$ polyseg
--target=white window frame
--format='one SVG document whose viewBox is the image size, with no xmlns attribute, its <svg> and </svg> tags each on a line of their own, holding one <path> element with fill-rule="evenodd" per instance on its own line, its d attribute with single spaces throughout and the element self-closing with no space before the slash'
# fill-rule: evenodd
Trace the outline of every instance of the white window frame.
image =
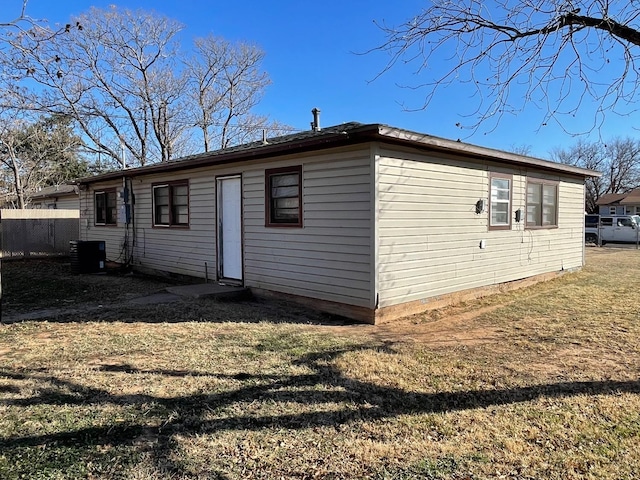
<svg viewBox="0 0 640 480">
<path fill-rule="evenodd" d="M 489 178 L 489 230 L 510 230 L 512 225 L 512 213 L 513 203 L 512 199 L 513 193 L 513 175 L 508 174 L 495 173 L 491 172 Z M 494 192 L 497 193 L 494 189 L 494 180 L 508 181 L 508 199 L 498 199 Z M 493 212 L 497 205 L 504 205 L 507 205 L 507 222 L 495 222 Z"/>
</svg>

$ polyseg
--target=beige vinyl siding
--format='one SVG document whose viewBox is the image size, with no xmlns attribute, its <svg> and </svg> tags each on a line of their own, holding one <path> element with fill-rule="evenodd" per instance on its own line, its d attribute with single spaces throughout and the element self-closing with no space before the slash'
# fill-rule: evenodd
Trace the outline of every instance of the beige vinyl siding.
<svg viewBox="0 0 640 480">
<path fill-rule="evenodd" d="M 135 213 L 136 243 L 134 250 L 134 265 L 154 270 L 201 278 L 205 278 L 205 271 L 211 281 L 216 279 L 216 207 L 215 176 L 228 173 L 228 169 L 205 168 L 169 174 L 140 177 L 133 180 L 136 197 Z M 174 226 L 170 227 L 153 227 L 152 184 L 186 180 L 189 184 L 189 227 Z"/>
<path fill-rule="evenodd" d="M 105 241 L 105 245 L 107 261 L 111 261 L 121 263 L 125 261 L 123 250 L 123 242 L 125 238 L 125 225 L 118 219 L 117 225 L 104 226 L 95 224 L 94 193 L 105 189 L 116 189 L 116 194 L 118 211 L 123 202 L 119 195 L 122 190 L 122 181 L 99 184 L 93 184 L 88 188 L 80 191 L 80 240 Z"/>
<path fill-rule="evenodd" d="M 411 301 L 422 300 L 457 291 L 515 280 L 538 274 L 582 266 L 583 242 L 582 218 L 583 206 L 583 180 L 518 169 L 511 169 L 502 165 L 449 158 L 424 157 L 408 151 L 403 153 L 381 150 L 378 168 L 378 278 L 379 306 L 383 307 Z M 525 229 L 524 222 L 515 223 L 513 217 L 518 208 L 525 212 L 527 176 L 559 181 L 559 197 L 558 228 L 534 230 Z M 512 228 L 508 230 L 488 230 L 488 208 L 481 214 L 475 214 L 475 203 L 481 199 L 489 203 L 489 171 L 512 174 Z M 487 248 L 479 248 L 483 239 Z"/>
<path fill-rule="evenodd" d="M 135 195 L 135 246 L 133 250 L 133 265 L 142 268 L 204 278 L 206 261 L 210 280 L 216 279 L 216 176 L 242 174 L 242 181 L 244 281 L 246 286 L 359 306 L 371 306 L 371 234 L 371 203 L 370 148 L 333 149 L 320 155 L 285 156 L 265 162 L 255 162 L 235 166 L 213 167 L 133 178 L 133 191 Z M 265 228 L 265 168 L 275 168 L 302 165 L 303 228 Z M 152 226 L 152 184 L 187 179 L 189 183 L 189 228 L 165 228 Z M 93 227 L 93 196 L 87 217 L 91 239 L 106 239 L 106 227 Z M 112 240 L 109 245 L 123 244 L 124 230 L 119 223 L 118 228 L 111 227 Z M 89 205 L 83 192 L 83 205 Z M 133 242 L 134 238 L 130 233 L 129 241 Z"/>
<path fill-rule="evenodd" d="M 79 210 L 79 199 L 78 195 L 72 194 L 65 195 L 40 198 L 33 200 L 31 204 L 31 208 L 40 209 L 51 209 L 74 210 Z"/>
<path fill-rule="evenodd" d="M 55 209 L 79 209 L 79 200 L 78 195 L 71 195 L 69 196 L 59 196 L 55 202 Z M 42 203 L 47 203 L 46 201 Z"/>
<path fill-rule="evenodd" d="M 282 161 L 270 162 L 269 169 L 292 165 L 303 165 L 303 228 L 265 228 L 265 184 L 264 169 L 247 170 L 244 175 L 245 282 L 247 286 L 358 306 L 370 306 L 371 278 L 371 224 L 370 149 L 335 151 L 316 156 L 290 157 Z"/>
</svg>

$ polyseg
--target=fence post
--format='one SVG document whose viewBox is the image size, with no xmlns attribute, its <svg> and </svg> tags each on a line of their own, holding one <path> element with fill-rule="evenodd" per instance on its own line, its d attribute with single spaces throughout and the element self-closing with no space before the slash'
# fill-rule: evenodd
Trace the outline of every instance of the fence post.
<svg viewBox="0 0 640 480">
<path fill-rule="evenodd" d="M 20 243 L 23 247 L 23 258 L 26 258 L 30 256 L 30 250 L 28 242 L 29 238 L 27 231 L 27 225 L 28 219 L 22 219 L 18 221 L 19 226 L 20 224 L 19 233 Z"/>
</svg>

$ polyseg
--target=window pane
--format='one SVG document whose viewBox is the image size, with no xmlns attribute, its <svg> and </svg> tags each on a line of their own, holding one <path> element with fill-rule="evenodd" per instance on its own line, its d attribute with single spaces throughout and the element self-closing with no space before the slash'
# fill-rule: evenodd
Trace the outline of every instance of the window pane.
<svg viewBox="0 0 640 480">
<path fill-rule="evenodd" d="M 297 172 L 292 173 L 288 172 L 284 173 L 268 174 L 269 200 L 269 217 L 268 221 L 272 223 L 290 223 L 295 224 L 300 223 L 300 207 L 301 203 L 300 192 L 300 174 Z"/>
<path fill-rule="evenodd" d="M 116 224 L 117 222 L 117 208 L 115 207 L 108 207 L 106 213 L 106 223 L 109 224 Z"/>
<path fill-rule="evenodd" d="M 189 197 L 189 186 L 184 184 L 179 184 L 175 185 L 163 185 L 153 187 L 154 217 L 154 225 L 189 225 L 189 213 L 188 209 Z"/>
<path fill-rule="evenodd" d="M 507 225 L 509 222 L 509 207 L 508 203 L 499 203 L 492 205 L 491 214 L 492 218 L 491 225 Z"/>
<path fill-rule="evenodd" d="M 534 183 L 527 183 L 527 226 L 553 226 L 557 225 L 557 186 L 554 184 Z"/>
<path fill-rule="evenodd" d="M 188 205 L 173 205 L 173 224 L 179 224 L 184 225 L 188 224 Z"/>
<path fill-rule="evenodd" d="M 557 190 L 555 185 L 543 185 L 543 203 L 546 205 L 556 205 L 556 200 Z"/>
<path fill-rule="evenodd" d="M 105 204 L 105 193 L 95 193 L 95 222 L 104 224 L 106 219 Z"/>
<path fill-rule="evenodd" d="M 187 195 L 183 196 L 175 196 L 174 194 L 172 201 L 172 205 L 187 206 L 188 204 L 188 197 Z"/>
<path fill-rule="evenodd" d="M 154 223 L 160 225 L 169 225 L 169 186 L 162 186 L 160 187 L 154 187 L 153 191 L 154 197 Z"/>
<path fill-rule="evenodd" d="M 556 210 L 555 206 L 544 205 L 543 209 L 543 213 L 542 224 L 544 226 L 556 225 Z"/>
<path fill-rule="evenodd" d="M 291 223 L 297 223 L 299 210 L 297 208 L 293 209 L 279 209 L 274 212 L 274 220 L 277 221 Z"/>
<path fill-rule="evenodd" d="M 154 201 L 156 205 L 169 205 L 169 189 L 167 185 L 162 187 L 154 187 Z"/>
<path fill-rule="evenodd" d="M 557 195 L 557 189 L 555 185 L 543 185 L 543 212 L 542 225 L 557 225 L 556 213 Z"/>
<path fill-rule="evenodd" d="M 172 200 L 174 205 L 188 205 L 188 186 L 185 185 L 173 186 L 172 196 Z"/>
<path fill-rule="evenodd" d="M 108 192 L 106 193 L 107 203 L 107 207 L 116 207 L 116 201 L 117 199 L 116 192 Z"/>
<path fill-rule="evenodd" d="M 170 224 L 169 223 L 169 207 L 167 206 L 156 206 L 155 213 L 155 224 L 166 225 Z"/>
<path fill-rule="evenodd" d="M 296 196 L 296 198 L 286 198 L 278 199 L 274 200 L 274 204 L 276 209 L 289 208 L 293 208 L 297 209 L 299 205 L 299 200 Z"/>
<path fill-rule="evenodd" d="M 527 185 L 527 203 L 540 204 L 541 202 L 541 184 L 537 184 L 533 183 Z"/>
<path fill-rule="evenodd" d="M 493 178 L 492 181 L 492 188 L 505 190 L 509 190 L 509 185 L 510 183 L 509 179 Z"/>
<path fill-rule="evenodd" d="M 107 206 L 106 211 L 106 224 L 117 224 L 117 195 L 115 191 L 111 192 L 107 192 L 106 195 Z"/>
<path fill-rule="evenodd" d="M 504 178 L 491 178 L 491 206 L 490 204 L 491 213 L 490 226 L 508 226 L 510 223 L 510 215 L 511 209 L 510 205 L 511 195 L 510 190 L 511 180 Z"/>
<path fill-rule="evenodd" d="M 534 226 L 538 225 L 538 218 L 540 218 L 540 206 L 535 204 L 528 204 L 526 208 L 527 213 L 527 217 L 526 221 L 527 225 L 531 225 Z"/>
<path fill-rule="evenodd" d="M 272 188 L 272 198 L 291 197 L 297 197 L 299 191 L 297 186 L 290 186 L 288 187 L 276 187 Z"/>
<path fill-rule="evenodd" d="M 527 186 L 527 204 L 526 209 L 527 215 L 526 224 L 530 226 L 541 226 L 542 205 L 541 203 L 542 197 L 542 184 L 530 183 Z"/>
<path fill-rule="evenodd" d="M 299 182 L 298 181 L 298 173 L 288 174 L 275 175 L 271 176 L 271 187 L 292 186 L 297 186 Z"/>
</svg>

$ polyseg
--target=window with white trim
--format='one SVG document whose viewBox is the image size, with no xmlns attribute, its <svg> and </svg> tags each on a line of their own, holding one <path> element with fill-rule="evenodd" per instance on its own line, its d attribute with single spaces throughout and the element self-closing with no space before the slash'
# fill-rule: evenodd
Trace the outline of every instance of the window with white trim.
<svg viewBox="0 0 640 480">
<path fill-rule="evenodd" d="M 492 173 L 490 176 L 490 190 L 489 213 L 489 229 L 511 229 L 512 205 L 512 175 Z"/>
</svg>

